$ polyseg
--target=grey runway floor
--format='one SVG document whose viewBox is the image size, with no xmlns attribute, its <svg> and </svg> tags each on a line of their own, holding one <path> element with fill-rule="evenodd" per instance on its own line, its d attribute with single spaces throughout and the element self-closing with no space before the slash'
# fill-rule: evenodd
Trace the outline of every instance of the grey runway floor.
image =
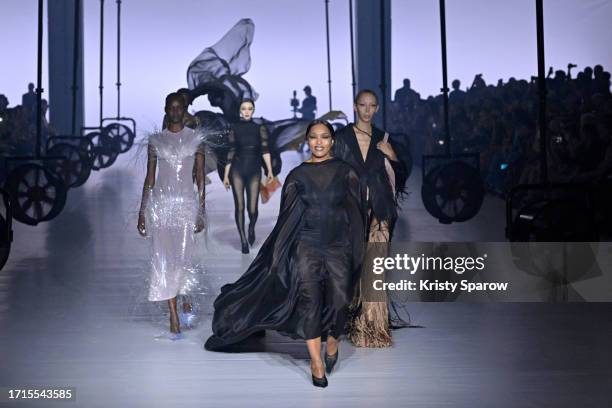
<svg viewBox="0 0 612 408">
<path fill-rule="evenodd" d="M 216 175 L 208 189 L 209 214 L 208 249 L 201 252 L 207 266 L 205 282 L 207 293 L 199 303 L 200 322 L 178 342 L 155 338 L 167 330 L 166 306 L 146 303 L 147 243 L 136 233 L 136 217 L 143 176 L 142 162 L 123 155 L 115 166 L 93 176 L 83 188 L 70 191 L 67 206 L 57 219 L 34 228 L 16 224 L 14 248 L 7 266 L 0 273 L 0 387 L 53 386 L 76 386 L 76 403 L 10 403 L 5 406 L 152 407 L 363 407 L 608 407 L 612 380 L 612 306 L 608 304 L 494 304 L 416 303 L 408 305 L 413 325 L 421 327 L 395 331 L 393 349 L 355 349 L 346 342 L 341 343 L 339 368 L 329 379 L 329 388 L 315 389 L 310 382 L 309 362 L 304 344 L 269 332 L 264 340 L 251 342 L 244 353 L 211 353 L 201 347 L 210 332 L 211 302 L 222 284 L 235 280 L 256 254 L 240 255 L 230 193 L 224 191 Z M 420 201 L 418 172 L 410 180 L 411 198 L 404 204 L 395 239 L 427 241 L 503 241 L 503 201 L 488 196 L 482 211 L 472 222 L 449 226 L 439 224 L 426 213 Z M 275 222 L 280 193 L 260 209 L 257 244 L 261 244 Z M 284 154 L 284 173 L 301 161 L 297 153 Z"/>
</svg>

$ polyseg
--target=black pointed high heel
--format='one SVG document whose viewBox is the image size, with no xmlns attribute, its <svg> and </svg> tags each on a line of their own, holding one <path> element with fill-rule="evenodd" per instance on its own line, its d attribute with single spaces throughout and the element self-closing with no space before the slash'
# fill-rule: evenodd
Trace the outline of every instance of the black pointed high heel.
<svg viewBox="0 0 612 408">
<path fill-rule="evenodd" d="M 315 377 L 313 373 L 312 377 L 312 381 L 314 386 L 324 388 L 328 386 L 328 382 L 326 377 L 325 375 L 321 378 Z"/>
<path fill-rule="evenodd" d="M 241 245 L 241 252 L 244 254 L 249 254 L 249 247 L 248 243 L 244 242 L 242 242 Z"/>
<path fill-rule="evenodd" d="M 325 373 L 323 373 L 323 377 L 320 378 L 315 376 L 312 372 L 313 368 L 311 362 L 311 372 L 312 382 L 315 387 L 319 387 L 324 388 L 328 386 L 328 381 L 325 375 Z"/>
<path fill-rule="evenodd" d="M 325 371 L 330 375 L 332 371 L 338 360 L 339 353 L 338 349 L 337 352 L 332 356 L 331 356 L 326 353 L 324 358 L 325 362 Z"/>
</svg>

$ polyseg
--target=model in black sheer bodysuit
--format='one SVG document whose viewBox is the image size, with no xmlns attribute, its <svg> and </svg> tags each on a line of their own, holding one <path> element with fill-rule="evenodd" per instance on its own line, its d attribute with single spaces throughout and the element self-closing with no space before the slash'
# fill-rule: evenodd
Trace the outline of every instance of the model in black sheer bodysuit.
<svg viewBox="0 0 612 408">
<path fill-rule="evenodd" d="M 289 172 L 282 190 L 281 206 L 277 223 L 247 271 L 234 283 L 223 286 L 220 294 L 214 302 L 213 334 L 205 344 L 206 349 L 219 351 L 265 329 L 276 330 L 285 335 L 305 340 L 310 355 L 313 385 L 323 387 L 327 385 L 325 371 L 330 373 L 338 358 L 338 338 L 344 333 L 348 309 L 352 296 L 352 289 L 362 261 L 365 236 L 365 215 L 359 177 L 349 165 L 330 156 L 330 150 L 333 143 L 333 128 L 325 121 L 313 121 L 308 128 L 307 135 L 312 157 Z M 326 338 L 325 368 L 321 354 L 321 338 Z"/>
<path fill-rule="evenodd" d="M 273 179 L 271 161 L 268 145 L 268 136 L 265 126 L 256 124 L 252 120 L 255 106 L 253 100 L 244 100 L 240 106 L 240 120 L 232 125 L 232 130 L 229 135 L 230 148 L 225 169 L 224 182 L 226 189 L 232 188 L 235 207 L 235 219 L 239 234 L 243 253 L 249 253 L 249 244 L 253 245 L 255 238 L 255 225 L 258 215 L 258 204 L 261 176 L 261 162 L 262 156 L 267 169 L 267 183 Z M 244 214 L 245 206 L 249 217 L 248 240 L 245 230 L 245 219 Z"/>
</svg>

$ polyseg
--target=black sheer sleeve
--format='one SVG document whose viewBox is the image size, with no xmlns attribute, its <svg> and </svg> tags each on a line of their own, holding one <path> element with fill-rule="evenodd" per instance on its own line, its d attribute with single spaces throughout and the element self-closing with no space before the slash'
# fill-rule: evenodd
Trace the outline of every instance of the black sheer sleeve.
<svg viewBox="0 0 612 408">
<path fill-rule="evenodd" d="M 266 154 L 270 153 L 269 146 L 269 141 L 268 132 L 265 126 L 261 125 L 259 129 L 259 134 L 260 132 L 262 154 Z"/>
</svg>

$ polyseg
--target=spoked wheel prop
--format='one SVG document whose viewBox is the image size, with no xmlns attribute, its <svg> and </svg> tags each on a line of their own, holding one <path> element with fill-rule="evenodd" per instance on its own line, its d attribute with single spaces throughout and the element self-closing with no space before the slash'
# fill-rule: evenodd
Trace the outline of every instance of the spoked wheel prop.
<svg viewBox="0 0 612 408">
<path fill-rule="evenodd" d="M 463 222 L 472 218 L 480 211 L 484 198 L 484 188 L 478 168 L 461 161 L 452 161 L 437 165 L 427 171 L 426 159 L 433 156 L 424 156 L 424 174 L 421 192 L 423 204 L 428 212 L 442 223 L 447 224 L 454 222 Z M 444 154 L 438 158 L 448 159 Z"/>
<path fill-rule="evenodd" d="M 103 113 L 103 91 L 104 87 L 103 80 L 104 76 L 100 75 L 99 86 L 100 91 L 99 106 L 99 119 L 98 126 L 94 127 L 85 127 L 81 128 L 81 133 L 88 130 L 93 130 L 85 135 L 93 143 L 93 152 L 92 170 L 99 170 L 111 166 L 116 160 L 117 156 L 121 153 L 127 152 L 133 144 L 136 132 L 136 123 L 132 118 L 122 117 L 120 113 L 120 89 L 121 85 L 120 72 L 120 65 L 121 33 L 120 29 L 121 1 L 117 1 L 117 49 L 117 116 L 113 118 L 104 118 Z M 104 65 L 104 55 L 103 51 L 104 35 L 104 1 L 100 2 L 100 12 L 99 16 L 101 29 L 99 63 L 101 72 Z M 128 126 L 120 122 L 130 122 L 132 127 Z M 112 123 L 104 124 L 111 120 Z"/>
<path fill-rule="evenodd" d="M 115 161 L 120 151 L 120 145 L 118 141 L 105 133 L 99 131 L 95 131 L 87 134 L 86 136 L 91 142 L 93 146 L 93 155 L 92 170 L 99 170 L 111 166 Z"/>
<path fill-rule="evenodd" d="M 87 159 L 90 169 L 94 158 L 94 147 L 91 141 L 88 137 L 84 136 L 54 136 L 47 139 L 46 146 L 46 151 L 48 155 L 50 155 L 49 151 L 57 144 L 68 144 L 72 146 L 77 148 L 80 152 Z"/>
<path fill-rule="evenodd" d="M 86 153 L 89 163 L 89 167 L 91 168 L 94 160 L 95 158 L 94 150 L 94 146 L 90 139 L 87 137 L 80 136 L 82 137 L 78 137 L 78 141 L 77 146 L 80 150 Z"/>
<path fill-rule="evenodd" d="M 41 222 L 51 220 L 59 214 L 65 205 L 67 190 L 63 183 L 58 177 L 47 168 L 37 164 L 31 163 L 27 163 L 17 167 L 8 175 L 4 187 L 13 200 L 13 217 L 20 222 L 30 225 L 36 225 Z"/>
<path fill-rule="evenodd" d="M 79 186 L 85 183 L 91 172 L 92 164 L 88 156 L 87 152 L 67 143 L 57 143 L 46 152 L 50 156 L 61 156 L 67 160 L 56 160 L 49 162 L 48 167 L 60 177 L 66 187 L 71 188 Z"/>
<path fill-rule="evenodd" d="M 13 240 L 12 221 L 12 204 L 11 199 L 7 192 L 3 189 L 0 189 L 0 193 L 3 198 L 5 213 L 0 215 L 0 270 L 3 268 L 7 261 L 10 253 L 12 240 Z"/>
<path fill-rule="evenodd" d="M 102 93 L 100 93 L 100 125 L 102 133 L 116 141 L 119 147 L 119 153 L 126 153 L 133 145 L 136 133 L 136 121 L 132 118 L 121 116 L 121 58 L 121 1 L 117 0 L 116 3 L 117 8 L 116 13 L 116 26 L 117 30 L 116 35 L 117 42 L 116 47 L 117 52 L 116 56 L 117 72 L 116 84 L 117 96 L 117 116 L 103 119 L 103 112 Z M 103 27 L 103 2 L 101 6 L 100 21 L 101 27 Z M 100 67 L 103 67 L 103 55 L 101 51 L 100 56 Z M 103 89 L 102 76 L 100 78 L 100 89 Z M 101 38 L 100 50 L 103 50 Z"/>
<path fill-rule="evenodd" d="M 450 133 L 449 110 L 449 94 L 447 68 L 446 23 L 445 0 L 440 0 L 440 19 L 442 59 L 442 76 L 443 82 L 442 91 L 443 101 L 444 147 L 445 153 L 436 155 L 423 155 L 422 172 L 423 176 L 421 193 L 424 205 L 428 212 L 444 224 L 467 221 L 475 216 L 480 209 L 484 198 L 484 188 L 482 179 L 480 175 L 480 156 L 479 152 L 469 153 L 453 153 L 451 146 L 452 139 Z"/>
<path fill-rule="evenodd" d="M 135 135 L 135 131 L 131 128 L 121 123 L 116 122 L 105 126 L 102 131 L 102 133 L 109 137 L 113 139 L 118 143 L 119 147 L 119 153 L 124 153 L 128 151 L 132 146 L 134 142 Z"/>
</svg>

